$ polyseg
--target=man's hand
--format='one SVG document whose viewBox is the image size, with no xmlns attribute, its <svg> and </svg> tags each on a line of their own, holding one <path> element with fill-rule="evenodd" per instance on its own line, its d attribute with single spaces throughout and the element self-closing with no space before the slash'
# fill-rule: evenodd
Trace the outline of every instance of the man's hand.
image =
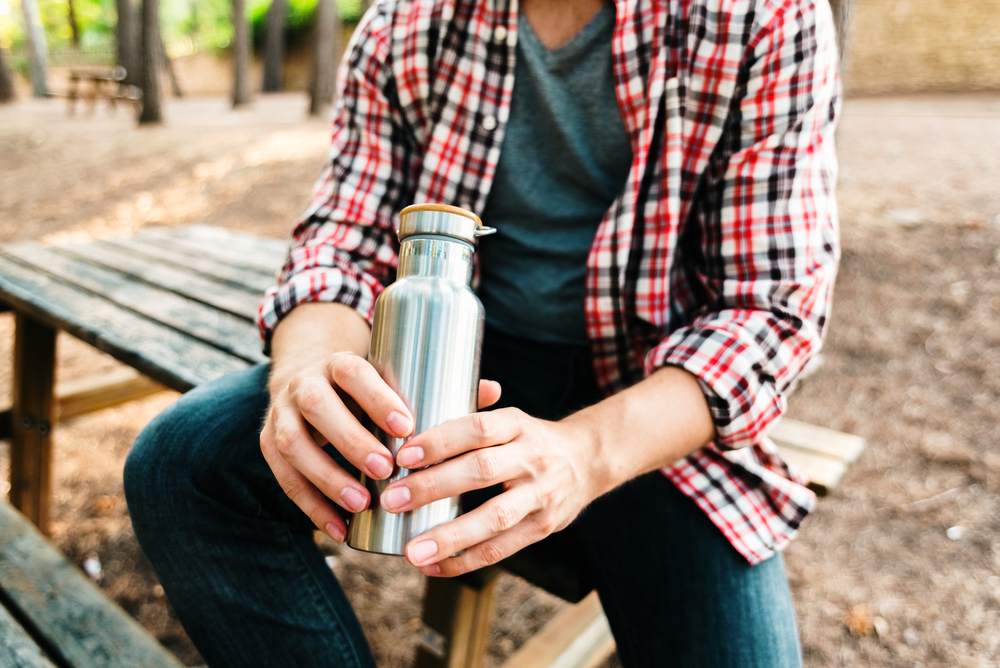
<svg viewBox="0 0 1000 668">
<path fill-rule="evenodd" d="M 403 438 L 413 430 L 413 419 L 404 403 L 365 359 L 351 352 L 337 352 L 295 374 L 285 386 L 272 395 L 272 402 L 260 439 L 262 453 L 284 491 L 319 528 L 341 543 L 346 536 L 346 523 L 332 506 L 330 500 L 352 513 L 366 509 L 371 499 L 365 487 L 333 460 L 320 446 L 330 443 L 352 464 L 369 477 L 380 480 L 391 476 L 394 466 L 391 454 L 347 406 L 338 391 L 352 399 L 363 413 L 388 434 Z"/>
<path fill-rule="evenodd" d="M 556 423 L 535 419 L 514 408 L 463 417 L 417 435 L 400 448 L 396 460 L 400 466 L 419 470 L 389 486 L 381 496 L 382 505 L 391 512 L 401 512 L 472 490 L 502 484 L 504 491 L 478 508 L 409 541 L 406 558 L 426 575 L 453 576 L 496 563 L 526 546 L 568 526 L 591 501 L 634 477 L 670 464 L 706 444 L 714 435 L 714 427 L 705 398 L 695 377 L 681 369 L 667 367 L 633 387 Z"/>
<path fill-rule="evenodd" d="M 605 474 L 595 465 L 595 445 L 586 430 L 570 422 L 550 422 L 533 418 L 517 409 L 510 408 L 462 417 L 419 435 L 405 444 L 396 457 L 398 465 L 415 470 L 441 461 L 427 470 L 417 471 L 386 489 L 380 500 L 389 512 L 402 512 L 474 489 L 503 484 L 504 492 L 458 518 L 409 541 L 406 558 L 426 575 L 456 575 L 495 563 L 526 546 L 568 526 L 588 503 L 605 491 Z M 461 556 L 444 559 L 461 551 Z"/>
<path fill-rule="evenodd" d="M 346 537 L 346 524 L 332 502 L 352 513 L 366 509 L 371 501 L 367 489 L 321 449 L 328 442 L 365 475 L 380 480 L 390 476 L 395 466 L 390 453 L 362 423 L 365 417 L 387 433 L 402 438 L 412 431 L 414 423 L 408 407 L 362 356 L 367 352 L 369 330 L 366 322 L 352 309 L 336 304 L 306 304 L 298 307 L 281 322 L 272 339 L 271 403 L 260 438 L 261 451 L 282 489 L 316 526 L 341 543 Z M 481 408 L 496 403 L 501 392 L 498 383 L 482 380 L 479 395 Z"/>
</svg>

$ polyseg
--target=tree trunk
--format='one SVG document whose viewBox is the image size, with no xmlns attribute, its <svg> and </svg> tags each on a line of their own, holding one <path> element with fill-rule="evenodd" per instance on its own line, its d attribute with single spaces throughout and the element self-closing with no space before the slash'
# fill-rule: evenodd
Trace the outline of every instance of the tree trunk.
<svg viewBox="0 0 1000 668">
<path fill-rule="evenodd" d="M 161 61 L 164 65 L 171 82 L 173 95 L 177 98 L 183 97 L 183 92 L 180 86 L 171 60 L 168 55 L 161 34 L 160 45 L 160 51 Z"/>
<path fill-rule="evenodd" d="M 76 15 L 74 4 L 74 0 L 67 0 L 68 8 L 68 22 L 69 20 L 72 36 L 72 41 L 75 47 L 79 48 L 80 44 L 80 30 Z"/>
<path fill-rule="evenodd" d="M 840 58 L 842 63 L 844 62 L 850 29 L 851 8 L 852 0 L 831 0 L 830 3 L 837 32 L 838 49 L 840 54 Z"/>
<path fill-rule="evenodd" d="M 278 92 L 282 90 L 283 82 L 282 72 L 284 52 L 284 32 L 287 0 L 273 0 L 268 12 L 268 19 L 264 58 L 264 66 L 262 92 Z"/>
<path fill-rule="evenodd" d="M 9 67 L 2 47 L 0 47 L 0 104 L 15 101 L 15 91 L 12 73 Z"/>
<path fill-rule="evenodd" d="M 333 101 L 336 81 L 336 57 L 339 52 L 339 30 L 340 20 L 335 0 L 319 0 L 315 55 L 312 82 L 310 88 L 311 96 L 309 113 L 316 116 L 321 115 Z"/>
<path fill-rule="evenodd" d="M 247 105 L 250 101 L 249 88 L 249 22 L 246 15 L 245 0 L 232 0 L 234 33 L 233 53 L 234 73 L 233 96 L 233 107 L 236 108 Z"/>
<path fill-rule="evenodd" d="M 142 0 L 142 26 L 141 55 L 142 81 L 141 86 L 143 94 L 142 109 L 139 119 L 139 124 L 157 123 L 162 122 L 162 113 L 160 95 L 159 72 L 161 49 L 160 43 L 161 39 L 159 13 L 159 0 Z"/>
<path fill-rule="evenodd" d="M 31 78 L 33 86 L 33 95 L 37 98 L 44 98 L 48 91 L 46 78 L 48 62 L 47 45 L 41 21 L 37 0 L 22 0 L 21 4 L 24 12 L 26 28 L 25 32 L 28 43 L 30 54 Z"/>
<path fill-rule="evenodd" d="M 115 0 L 117 15 L 116 31 L 117 51 L 117 64 L 125 69 L 126 73 L 125 82 L 136 85 L 141 85 L 142 79 L 141 54 L 141 25 L 139 21 L 139 13 L 131 0 Z"/>
</svg>

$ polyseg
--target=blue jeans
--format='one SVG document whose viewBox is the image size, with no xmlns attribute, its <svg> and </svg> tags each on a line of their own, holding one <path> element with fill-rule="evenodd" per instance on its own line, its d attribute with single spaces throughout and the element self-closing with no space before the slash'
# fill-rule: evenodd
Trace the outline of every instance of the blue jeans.
<svg viewBox="0 0 1000 668">
<path fill-rule="evenodd" d="M 267 366 L 257 366 L 192 390 L 150 423 L 137 440 L 125 466 L 125 490 L 136 533 L 184 627 L 210 666 L 374 668 L 375 663 L 356 617 L 344 593 L 313 540 L 311 522 L 283 493 L 259 451 L 259 433 L 268 403 Z M 802 666 L 793 607 L 780 555 L 751 568 L 698 507 L 657 472 L 634 480 L 593 502 L 569 528 L 534 547 L 570 540 L 576 549 L 547 551 L 586 573 L 598 592 L 616 640 L 621 661 L 625 667 L 781 668 Z M 490 331 L 484 344 L 483 377 L 501 381 L 504 405 L 515 405 L 542 418 L 554 419 L 598 399 L 585 347 L 533 345 Z"/>
</svg>

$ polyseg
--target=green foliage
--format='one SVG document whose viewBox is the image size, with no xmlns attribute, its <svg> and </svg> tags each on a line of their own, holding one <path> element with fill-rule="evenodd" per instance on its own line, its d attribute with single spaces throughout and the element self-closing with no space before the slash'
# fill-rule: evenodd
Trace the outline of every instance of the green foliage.
<svg viewBox="0 0 1000 668">
<path fill-rule="evenodd" d="M 226 48 L 232 40 L 231 0 L 160 0 L 161 24 L 167 47 L 183 43 L 183 51 Z M 115 47 L 115 29 L 117 18 L 114 0 L 72 0 L 81 34 L 81 46 L 84 51 L 112 51 Z M 72 47 L 72 33 L 70 25 L 68 0 L 38 0 L 49 50 L 62 51 Z M 26 49 L 23 10 L 19 0 L 0 0 L 0 48 L 10 49 L 14 64 Z M 317 0 L 289 0 L 286 17 L 286 44 L 292 48 L 304 44 L 315 23 Z M 247 11 L 252 25 L 253 43 L 258 50 L 263 48 L 270 0 L 249 0 Z M 355 23 L 360 19 L 361 0 L 336 0 L 344 23 Z M 141 11 L 141 0 L 133 0 L 137 11 Z"/>
<path fill-rule="evenodd" d="M 317 0 L 288 0 L 285 24 L 285 42 L 287 47 L 294 48 L 304 44 L 315 23 L 316 17 Z M 251 18 L 252 33 L 252 42 L 256 53 L 263 53 L 266 36 L 266 29 L 271 2 L 267 0 L 251 0 L 248 10 Z M 336 0 L 341 19 L 345 23 L 357 23 L 361 16 L 361 0 Z"/>
</svg>

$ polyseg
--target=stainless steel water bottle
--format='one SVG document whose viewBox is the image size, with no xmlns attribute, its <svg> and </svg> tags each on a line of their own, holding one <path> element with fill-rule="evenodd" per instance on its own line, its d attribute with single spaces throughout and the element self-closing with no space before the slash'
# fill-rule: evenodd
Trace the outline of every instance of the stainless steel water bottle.
<svg viewBox="0 0 1000 668">
<path fill-rule="evenodd" d="M 396 281 L 382 292 L 375 304 L 369 361 L 409 408 L 415 420 L 414 435 L 477 410 L 480 359 L 484 320 L 483 306 L 470 287 L 476 238 L 496 231 L 483 226 L 477 215 L 463 209 L 439 204 L 424 204 L 407 207 L 400 213 L 400 249 Z M 458 497 L 440 500 L 414 510 L 398 514 L 390 513 L 380 506 L 380 495 L 390 483 L 407 476 L 411 471 L 397 467 L 389 478 L 380 482 L 361 477 L 371 495 L 370 508 L 353 516 L 347 544 L 359 550 L 397 555 L 403 555 L 407 541 L 433 527 L 454 519 L 460 512 Z M 377 435 L 394 457 L 404 441 L 377 430 Z"/>
</svg>

